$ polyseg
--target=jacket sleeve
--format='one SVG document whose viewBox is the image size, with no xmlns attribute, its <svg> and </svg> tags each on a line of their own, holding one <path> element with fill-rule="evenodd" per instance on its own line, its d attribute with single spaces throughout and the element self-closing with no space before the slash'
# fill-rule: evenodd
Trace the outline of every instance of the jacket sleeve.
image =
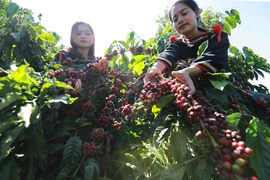
<svg viewBox="0 0 270 180">
<path fill-rule="evenodd" d="M 162 62 L 166 67 L 168 69 L 170 69 L 177 61 L 177 60 L 181 59 L 181 54 L 179 53 L 184 51 L 181 51 L 180 43 L 177 43 L 177 41 L 175 41 L 167 44 L 164 51 L 159 54 L 157 60 L 158 61 Z"/>
<path fill-rule="evenodd" d="M 217 33 L 213 34 L 208 41 L 208 46 L 204 53 L 193 61 L 193 65 L 197 66 L 203 70 L 207 72 L 216 72 L 227 68 L 228 60 L 228 49 L 230 45 L 228 37 L 228 34 L 224 32 L 221 32 L 220 37 L 217 37 L 220 35 Z"/>
</svg>

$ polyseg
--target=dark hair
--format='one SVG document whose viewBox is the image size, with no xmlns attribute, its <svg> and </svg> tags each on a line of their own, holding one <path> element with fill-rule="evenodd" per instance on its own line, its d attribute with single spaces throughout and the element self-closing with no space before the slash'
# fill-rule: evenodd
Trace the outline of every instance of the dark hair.
<svg viewBox="0 0 270 180">
<path fill-rule="evenodd" d="M 193 0 L 179 0 L 175 2 L 170 9 L 168 13 L 169 18 L 172 23 L 173 21 L 171 17 L 172 10 L 177 4 L 182 3 L 183 3 L 193 10 L 195 13 L 197 10 L 201 10 L 200 9 L 197 3 Z"/>
<path fill-rule="evenodd" d="M 80 54 L 82 53 L 79 53 L 77 45 L 74 43 L 73 38 L 73 37 L 77 30 L 79 25 L 83 24 L 89 27 L 91 31 L 91 32 L 93 35 L 93 43 L 89 50 L 88 55 L 89 58 L 93 58 L 95 54 L 95 37 L 93 29 L 90 25 L 89 23 L 83 22 L 75 22 L 72 26 L 71 30 L 70 43 L 72 47 L 72 48 L 70 52 L 73 56 L 75 56 L 73 55 L 77 56 L 76 58 L 83 59 L 82 58 L 84 57 Z M 75 57 L 73 57 L 74 59 Z"/>
</svg>

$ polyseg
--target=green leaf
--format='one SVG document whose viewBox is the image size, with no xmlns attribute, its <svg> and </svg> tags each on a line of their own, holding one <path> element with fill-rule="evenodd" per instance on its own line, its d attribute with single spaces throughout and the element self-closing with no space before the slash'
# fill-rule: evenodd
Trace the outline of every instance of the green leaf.
<svg viewBox="0 0 270 180">
<path fill-rule="evenodd" d="M 152 46 L 153 42 L 154 44 L 155 38 L 150 38 L 146 44 L 145 45 L 146 49 L 147 48 L 150 46 Z"/>
<path fill-rule="evenodd" d="M 234 17 L 232 16 L 228 16 L 225 18 L 225 22 L 229 24 L 232 30 L 233 29 L 236 27 L 236 22 Z"/>
<path fill-rule="evenodd" d="M 75 122 L 74 118 L 70 117 L 66 117 L 60 124 L 57 128 L 57 131 L 60 132 L 65 131 L 74 130 L 78 128 L 76 121 Z"/>
<path fill-rule="evenodd" d="M 197 56 L 201 56 L 206 50 L 208 47 L 208 41 L 209 40 L 205 41 L 199 46 L 197 53 Z"/>
<path fill-rule="evenodd" d="M 230 25 L 226 22 L 224 22 L 222 27 L 224 32 L 225 32 L 230 35 L 231 35 L 231 29 Z"/>
<path fill-rule="evenodd" d="M 15 42 L 20 42 L 20 37 L 19 33 L 14 33 L 14 32 L 10 34 L 15 40 Z"/>
<path fill-rule="evenodd" d="M 260 180 L 268 180 L 270 176 L 270 129 L 268 125 L 261 120 L 254 118 L 249 123 L 249 125 L 246 132 L 246 146 L 249 147 L 253 149 L 253 153 L 249 156 L 249 161 L 250 167 L 252 167 L 256 172 Z"/>
<path fill-rule="evenodd" d="M 55 45 L 57 43 L 56 39 L 52 34 L 48 33 L 42 33 L 40 34 L 36 37 L 40 39 L 44 42 L 45 42 Z"/>
<path fill-rule="evenodd" d="M 81 150 L 82 143 L 81 138 L 78 136 L 72 136 L 67 142 L 65 146 L 65 148 L 63 154 L 62 163 L 62 167 L 66 166 L 70 164 L 74 164 L 78 162 L 79 162 L 80 159 L 82 154 L 82 148 Z"/>
<path fill-rule="evenodd" d="M 14 115 L 14 116 L 6 118 L 7 117 L 3 117 L 0 122 L 0 134 L 2 134 L 4 132 L 11 126 L 18 123 L 18 120 L 20 120 L 19 118 Z"/>
<path fill-rule="evenodd" d="M 167 160 L 168 162 L 166 155 L 164 151 L 160 151 L 164 149 L 157 149 L 156 147 L 152 146 L 151 145 L 144 142 L 142 142 L 146 149 L 158 159 L 162 162 L 162 164 L 166 165 L 168 163 Z"/>
<path fill-rule="evenodd" d="M 17 166 L 16 162 L 13 157 L 11 159 L 7 161 L 7 162 L 4 166 L 0 167 L 0 179 L 7 180 L 20 180 L 20 176 L 18 167 Z"/>
<path fill-rule="evenodd" d="M 38 25 L 34 25 L 36 26 L 31 26 L 31 28 L 35 31 L 37 31 L 46 30 L 44 26 Z"/>
<path fill-rule="evenodd" d="M 17 138 L 24 129 L 23 123 L 20 124 L 9 131 L 7 132 L 5 137 L 3 139 L 2 137 L 1 143 L 2 147 L 1 148 L 1 152 L 0 157 L 4 156 L 4 155 L 8 149 L 9 149 L 12 144 Z"/>
<path fill-rule="evenodd" d="M 209 80 L 213 86 L 217 89 L 221 91 L 223 91 L 223 90 L 228 83 L 228 81 L 222 80 L 221 81 Z"/>
<path fill-rule="evenodd" d="M 127 55 L 125 54 L 121 56 L 123 57 L 121 59 L 123 60 L 121 61 L 122 63 L 121 67 L 120 65 L 121 69 L 122 69 L 126 71 L 127 71 L 130 69 L 128 68 L 129 64 L 129 59 Z"/>
<path fill-rule="evenodd" d="M 119 43 L 127 49 L 129 49 L 129 47 L 127 43 L 123 41 L 119 40 L 120 41 L 116 41 Z"/>
<path fill-rule="evenodd" d="M 29 64 L 25 64 L 27 65 L 22 65 L 18 67 L 16 71 L 10 73 L 10 78 L 9 76 L 10 80 L 16 81 L 14 82 L 17 84 L 19 84 L 24 86 L 28 86 L 29 89 L 32 86 L 37 86 L 38 88 L 38 84 L 36 80 L 37 79 L 32 78 L 27 72 L 28 70 Z"/>
<path fill-rule="evenodd" d="M 113 56 L 109 63 L 111 68 L 114 69 L 116 68 L 116 63 L 118 59 L 120 56 L 118 53 L 117 55 Z"/>
<path fill-rule="evenodd" d="M 172 132 L 171 139 L 171 144 L 174 152 L 177 157 L 178 160 L 183 161 L 188 151 L 187 147 L 187 143 L 188 143 L 186 134 L 183 132 Z"/>
<path fill-rule="evenodd" d="M 15 3 L 10 3 L 6 10 L 7 16 L 8 18 L 12 18 L 15 13 L 16 13 L 19 8 L 19 6 Z"/>
<path fill-rule="evenodd" d="M 144 169 L 141 162 L 139 158 L 137 158 L 137 154 L 135 152 L 134 154 L 128 153 L 124 153 L 125 157 L 125 160 L 122 162 L 121 163 L 130 168 L 134 170 L 139 172 L 140 174 L 144 174 Z"/>
<path fill-rule="evenodd" d="M 222 105 L 224 108 L 228 108 L 229 101 L 228 98 L 227 94 L 222 91 L 216 89 L 211 87 L 205 87 L 206 97 L 211 103 L 216 105 L 218 106 Z"/>
<path fill-rule="evenodd" d="M 233 16 L 234 14 L 235 21 L 240 24 L 241 24 L 241 20 L 240 15 L 238 11 L 239 10 L 234 9 L 231 9 L 230 12 Z"/>
<path fill-rule="evenodd" d="M 228 122 L 228 126 L 230 129 L 234 129 L 236 130 L 241 119 L 241 115 L 243 114 L 240 113 L 235 113 L 228 115 L 226 118 L 226 119 Z"/>
<path fill-rule="evenodd" d="M 48 151 L 47 142 L 44 136 L 44 134 L 42 128 L 40 120 L 39 122 L 33 124 L 33 129 L 31 141 L 33 150 L 33 155 L 36 159 L 38 162 L 38 167 L 43 170 L 45 170 L 47 163 L 48 155 Z"/>
<path fill-rule="evenodd" d="M 173 180 L 180 179 L 178 180 L 182 179 L 183 175 L 185 174 L 186 168 L 184 165 L 185 164 L 172 164 L 174 165 L 167 166 L 166 170 L 162 173 L 162 180 Z"/>
<path fill-rule="evenodd" d="M 167 103 L 171 101 L 175 98 L 174 94 L 170 94 L 165 96 L 164 96 L 160 98 L 159 102 L 155 104 L 152 108 L 152 113 L 153 113 L 155 118 L 156 118 L 158 114 L 159 114 L 161 110 Z"/>
<path fill-rule="evenodd" d="M 5 11 L 2 9 L 0 9 L 0 15 L 3 17 L 7 16 L 6 15 L 6 11 Z M 2 34 L 2 30 L 0 30 L 0 34 Z M 4 31 L 3 30 L 3 32 L 4 32 Z"/>
<path fill-rule="evenodd" d="M 162 127 L 164 126 L 160 126 L 158 127 L 157 127 L 154 133 L 154 137 L 157 137 L 156 142 L 158 142 L 162 141 L 164 134 L 170 129 L 166 128 Z"/>
<path fill-rule="evenodd" d="M 264 77 L 264 73 L 262 72 L 258 69 L 254 69 L 256 73 L 258 73 L 263 79 Z M 258 80 L 258 78 L 255 79 Z"/>
<path fill-rule="evenodd" d="M 135 35 L 134 31 L 132 31 L 128 33 L 126 37 L 127 39 L 127 43 L 129 43 L 133 40 Z"/>
<path fill-rule="evenodd" d="M 146 58 L 147 60 L 148 56 L 146 55 L 135 55 L 137 56 L 133 56 L 131 65 L 129 66 L 130 68 L 137 64 L 137 63 L 144 62 Z"/>
<path fill-rule="evenodd" d="M 63 180 L 70 179 L 68 178 L 70 173 L 74 167 L 74 165 L 68 165 L 63 168 L 61 170 L 58 174 L 56 180 Z"/>
<path fill-rule="evenodd" d="M 94 180 L 97 179 L 95 180 L 99 179 L 99 174 L 100 174 L 98 162 L 94 159 L 92 158 L 87 159 L 84 163 L 84 179 L 90 179 L 88 180 L 92 179 Z"/>
<path fill-rule="evenodd" d="M 60 102 L 66 104 L 71 104 L 78 98 L 72 98 L 70 95 L 67 94 L 63 95 L 57 96 L 53 98 L 48 101 L 50 103 L 55 103 Z"/>
<path fill-rule="evenodd" d="M 4 100 L 2 100 L 4 101 L 0 103 L 0 111 L 7 107 L 13 103 L 19 100 L 20 98 L 21 100 L 21 96 L 17 94 L 11 93 L 7 94 L 6 95 L 6 96 Z"/>
<path fill-rule="evenodd" d="M 198 161 L 198 165 L 194 171 L 195 171 L 194 175 L 194 179 L 207 180 L 213 179 L 212 178 L 212 176 L 211 176 L 213 172 L 212 173 L 212 169 L 215 169 L 213 168 L 212 168 L 212 164 L 209 164 L 207 160 L 208 159 L 199 159 Z"/>
<path fill-rule="evenodd" d="M 139 75 L 141 75 L 145 66 L 145 64 L 142 60 L 142 62 L 136 64 L 133 68 L 133 73 Z"/>
</svg>

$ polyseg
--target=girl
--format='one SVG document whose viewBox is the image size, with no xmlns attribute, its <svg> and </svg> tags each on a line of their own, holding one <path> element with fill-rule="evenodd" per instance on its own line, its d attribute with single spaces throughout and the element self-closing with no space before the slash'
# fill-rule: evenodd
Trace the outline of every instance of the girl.
<svg viewBox="0 0 270 180">
<path fill-rule="evenodd" d="M 190 67 L 182 69 L 178 71 L 173 71 L 172 75 L 188 86 L 189 86 L 190 90 L 189 94 L 194 94 L 196 92 L 194 84 L 190 77 L 198 76 L 206 72 L 216 72 L 226 68 L 228 60 L 228 49 L 230 45 L 229 41 L 228 36 L 225 32 L 221 31 L 221 26 L 217 26 L 211 31 L 198 27 L 199 12 L 199 8 L 197 4 L 194 0 L 180 0 L 175 2 L 168 13 L 170 21 L 171 21 L 174 29 L 181 37 L 177 39 L 171 39 L 169 43 L 166 47 L 164 51 L 159 55 L 156 61 L 153 65 L 148 71 L 144 79 L 144 83 L 146 83 L 152 79 L 156 75 L 162 76 L 162 72 L 166 69 L 170 70 L 173 65 L 175 65 L 178 60 L 190 58 L 196 58 L 193 62 Z M 207 40 L 208 42 L 208 46 L 205 52 L 201 56 L 197 57 L 197 52 L 200 45 Z"/>
<path fill-rule="evenodd" d="M 56 55 L 54 59 L 54 61 L 58 62 L 61 61 L 65 61 L 67 58 L 83 60 L 91 60 L 95 61 L 96 60 L 94 55 L 95 49 L 95 39 L 94 32 L 92 28 L 88 23 L 84 22 L 76 22 L 72 25 L 71 32 L 70 41 L 71 47 L 66 51 L 62 50 L 58 53 Z M 102 71 L 106 71 L 108 67 L 107 61 L 106 57 L 105 57 L 95 63 L 95 67 L 99 70 Z M 80 92 L 82 89 L 82 84 L 80 79 L 78 79 L 75 84 L 74 90 L 71 91 L 72 94 L 76 94 Z M 67 82 L 70 86 L 73 82 Z M 66 90 L 64 91 L 67 93 L 70 91 Z"/>
</svg>

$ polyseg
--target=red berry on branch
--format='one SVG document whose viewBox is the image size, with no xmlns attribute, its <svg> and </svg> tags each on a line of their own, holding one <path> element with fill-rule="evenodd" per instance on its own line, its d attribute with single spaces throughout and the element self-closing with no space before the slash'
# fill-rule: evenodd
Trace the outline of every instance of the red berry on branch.
<svg viewBox="0 0 270 180">
<path fill-rule="evenodd" d="M 250 154 L 252 154 L 253 150 L 251 148 L 247 147 L 245 149 L 245 153 L 249 155 Z"/>
<path fill-rule="evenodd" d="M 232 166 L 230 162 L 224 162 L 223 165 L 224 168 L 228 170 L 229 170 L 233 167 Z"/>
</svg>

